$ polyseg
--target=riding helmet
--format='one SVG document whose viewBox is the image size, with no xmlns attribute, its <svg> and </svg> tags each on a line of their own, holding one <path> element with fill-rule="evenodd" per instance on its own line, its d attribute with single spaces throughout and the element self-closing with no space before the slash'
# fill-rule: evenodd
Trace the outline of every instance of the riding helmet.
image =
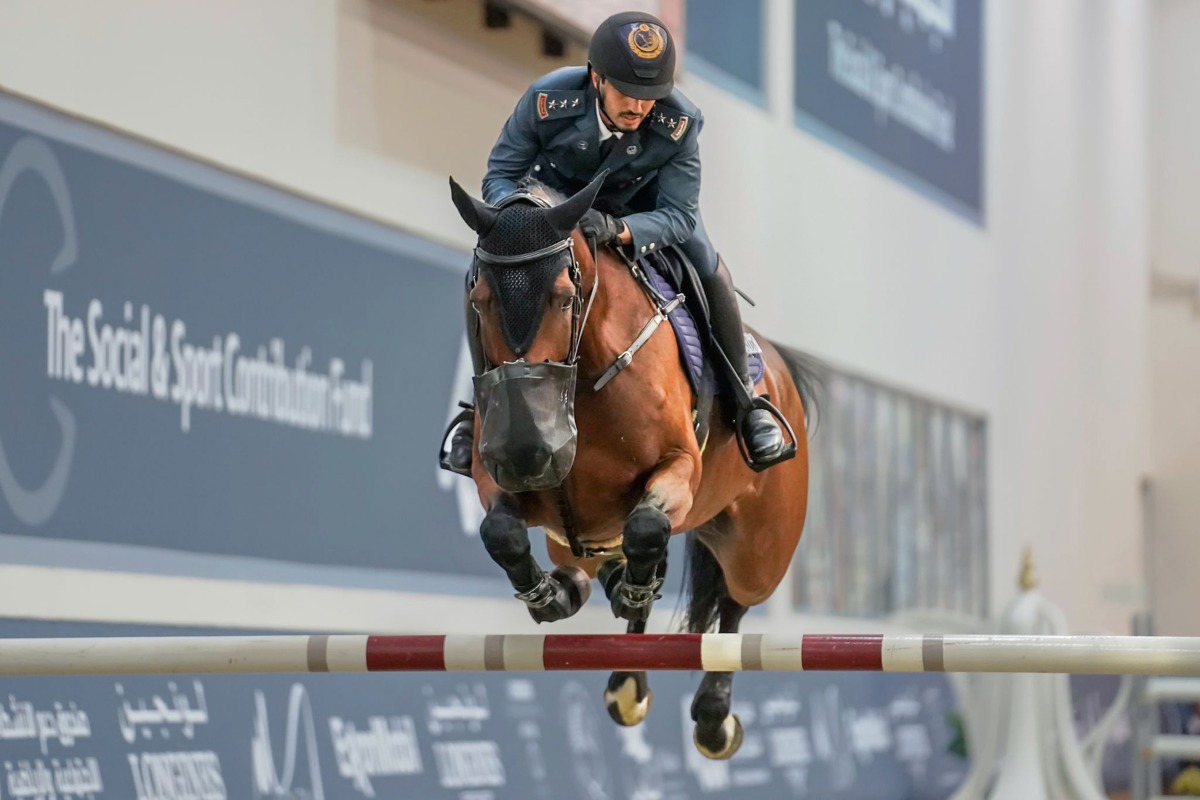
<svg viewBox="0 0 1200 800">
<path fill-rule="evenodd" d="M 619 13 L 608 18 L 598 27 L 591 39 L 588 56 L 590 66 L 624 94 L 641 100 L 660 100 L 672 92 L 676 60 L 675 46 L 670 33 L 661 20 L 647 13 L 634 11 Z"/>
</svg>

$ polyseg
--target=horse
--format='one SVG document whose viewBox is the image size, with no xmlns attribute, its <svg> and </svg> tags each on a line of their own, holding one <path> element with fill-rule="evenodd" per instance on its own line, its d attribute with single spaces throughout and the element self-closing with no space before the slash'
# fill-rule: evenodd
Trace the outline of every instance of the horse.
<svg viewBox="0 0 1200 800">
<path fill-rule="evenodd" d="M 568 198 L 533 181 L 495 207 L 475 199 L 450 178 L 452 199 L 465 223 L 479 235 L 467 287 L 487 370 L 476 376 L 475 441 L 471 473 L 486 513 L 480 531 L 484 545 L 539 624 L 569 617 L 589 599 L 591 580 L 598 577 L 616 617 L 627 619 L 627 632 L 642 633 L 665 572 L 668 536 L 686 533 L 686 630 L 736 632 L 747 609 L 768 599 L 785 576 L 805 523 L 808 483 L 807 418 L 820 377 L 817 361 L 759 337 L 766 368 L 759 389 L 771 396 L 795 433 L 796 457 L 759 473 L 748 468 L 737 441 L 728 402 L 713 402 L 703 443 L 694 420 L 697 397 L 684 372 L 672 326 L 648 326 L 659 310 L 635 277 L 635 267 L 618 252 L 586 241 L 577 226 L 601 187 L 602 176 Z M 696 748 L 708 758 L 729 759 L 742 744 L 742 723 L 731 711 L 732 672 L 705 673 L 691 707 Z M 608 712 L 619 725 L 636 725 L 647 715 L 652 699 L 645 672 L 613 672 L 604 693 Z M 554 569 L 547 574 L 530 554 L 530 527 L 543 527 Z M 598 378 L 616 367 L 616 375 L 597 390 Z"/>
</svg>

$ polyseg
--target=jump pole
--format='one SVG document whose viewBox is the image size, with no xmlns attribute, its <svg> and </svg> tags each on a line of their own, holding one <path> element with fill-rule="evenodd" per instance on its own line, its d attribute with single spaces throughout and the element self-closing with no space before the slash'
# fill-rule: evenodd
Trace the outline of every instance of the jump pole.
<svg viewBox="0 0 1200 800">
<path fill-rule="evenodd" d="M 320 635 L 0 639 L 0 676 L 251 673 L 621 670 L 956 672 L 1111 674 L 1200 676 L 1200 637 L 979 635 L 773 635 L 769 634 L 517 635 L 414 635 L 404 636 Z"/>
</svg>

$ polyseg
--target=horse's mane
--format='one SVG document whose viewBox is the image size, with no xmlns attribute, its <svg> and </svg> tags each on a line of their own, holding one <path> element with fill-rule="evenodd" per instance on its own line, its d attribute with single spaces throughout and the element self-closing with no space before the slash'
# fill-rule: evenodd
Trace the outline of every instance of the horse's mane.
<svg viewBox="0 0 1200 800">
<path fill-rule="evenodd" d="M 561 192 L 545 184 L 539 180 L 531 176 L 521 178 L 517 185 L 518 190 L 527 192 L 541 198 L 547 202 L 552 206 L 558 205 L 568 199 Z"/>
</svg>

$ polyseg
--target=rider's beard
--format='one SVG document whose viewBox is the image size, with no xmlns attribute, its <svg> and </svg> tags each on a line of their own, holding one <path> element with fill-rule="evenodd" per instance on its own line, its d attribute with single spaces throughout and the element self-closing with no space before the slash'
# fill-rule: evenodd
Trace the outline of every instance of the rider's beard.
<svg viewBox="0 0 1200 800">
<path fill-rule="evenodd" d="M 623 133 L 628 133 L 636 130 L 647 115 L 632 112 L 614 113 L 610 110 L 608 100 L 608 91 L 600 90 L 600 106 L 606 123 L 610 128 Z"/>
</svg>

